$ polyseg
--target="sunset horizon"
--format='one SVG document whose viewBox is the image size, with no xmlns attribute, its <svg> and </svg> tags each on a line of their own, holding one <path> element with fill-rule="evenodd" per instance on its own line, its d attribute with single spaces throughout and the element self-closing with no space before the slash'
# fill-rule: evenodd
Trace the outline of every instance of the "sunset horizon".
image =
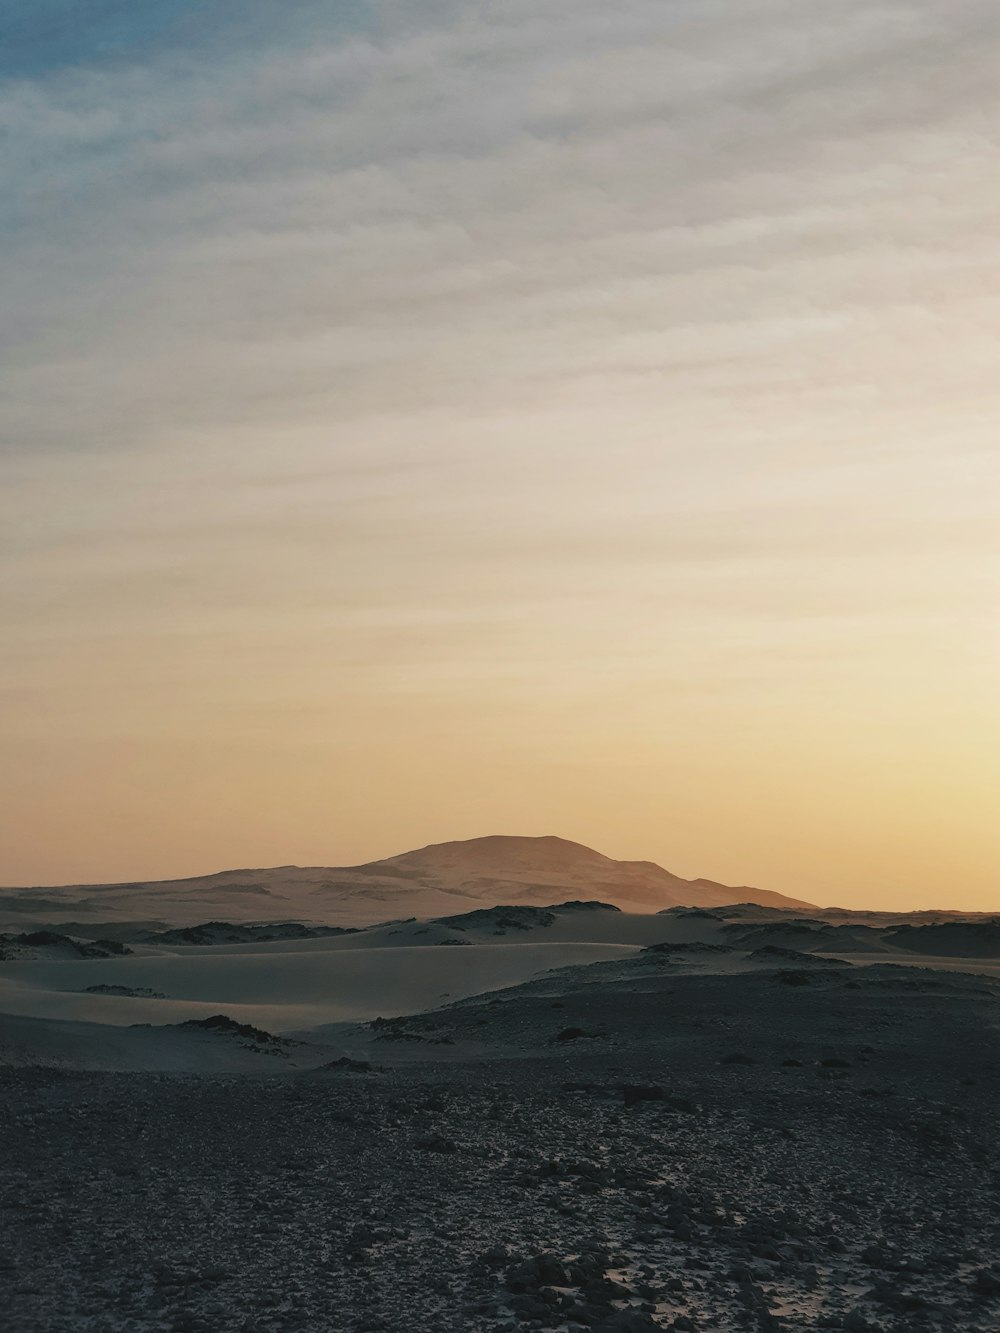
<svg viewBox="0 0 1000 1333">
<path fill-rule="evenodd" d="M 215 0 L 201 16 L 179 0 L 127 18 L 80 5 L 93 22 L 64 28 L 23 20 L 0 68 L 17 188 L 5 200 L 7 431 L 0 445 L 0 521 L 4 528 L 0 884 L 197 873 L 207 865 L 353 859 L 492 827 L 561 832 L 612 852 L 860 904 L 1000 910 L 993 791 L 1000 776 L 996 403 L 994 175 L 982 108 L 995 103 L 990 29 L 980 3 L 849 4 L 834 15 L 776 0 L 747 5 L 575 7 L 572 24 L 525 6 L 360 7 L 353 22 L 309 4 L 285 16 Z"/>
<path fill-rule="evenodd" d="M 315 860 L 289 859 L 253 862 L 236 857 L 222 864 L 162 873 L 126 874 L 114 878 L 49 880 L 21 885 L 33 889 L 98 886 L 120 884 L 147 884 L 152 890 L 159 884 L 183 880 L 200 880 L 235 872 L 273 871 L 333 868 L 342 871 L 386 861 L 407 853 L 456 844 L 494 841 L 553 841 L 593 851 L 615 863 L 638 864 L 651 863 L 684 880 L 694 882 L 702 880 L 733 888 L 750 888 L 805 901 L 818 908 L 892 913 L 935 912 L 990 914 L 990 907 L 969 906 L 951 891 L 929 891 L 926 903 L 912 900 L 902 889 L 897 896 L 881 897 L 878 890 L 858 889 L 839 891 L 835 886 L 827 897 L 817 897 L 823 890 L 815 889 L 808 893 L 795 883 L 770 884 L 757 877 L 719 877 L 703 866 L 679 867 L 670 856 L 617 855 L 580 838 L 569 838 L 557 833 L 470 833 L 457 837 L 442 836 L 426 843 L 416 841 L 410 846 L 378 851 L 353 858 L 332 856 Z M 0 884 L 0 892 L 18 887 L 11 883 Z"/>
</svg>

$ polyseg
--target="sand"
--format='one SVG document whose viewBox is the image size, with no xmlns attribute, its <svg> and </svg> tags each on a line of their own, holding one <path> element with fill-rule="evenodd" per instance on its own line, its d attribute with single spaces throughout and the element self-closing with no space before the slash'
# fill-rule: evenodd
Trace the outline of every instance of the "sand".
<svg viewBox="0 0 1000 1333">
<path fill-rule="evenodd" d="M 179 927 L 215 918 L 238 922 L 291 919 L 346 926 L 365 926 L 394 917 L 436 917 L 506 902 L 540 905 L 574 898 L 606 900 L 632 911 L 651 911 L 682 903 L 710 906 L 746 900 L 786 908 L 811 905 L 761 889 L 725 886 L 709 880 L 686 880 L 650 862 L 618 862 L 582 845 L 558 838 L 490 837 L 437 845 L 356 867 L 284 867 L 232 870 L 182 880 L 29 888 L 0 889 L 0 929 L 26 928 L 39 923 L 63 920 L 117 924 L 138 920 Z"/>
</svg>

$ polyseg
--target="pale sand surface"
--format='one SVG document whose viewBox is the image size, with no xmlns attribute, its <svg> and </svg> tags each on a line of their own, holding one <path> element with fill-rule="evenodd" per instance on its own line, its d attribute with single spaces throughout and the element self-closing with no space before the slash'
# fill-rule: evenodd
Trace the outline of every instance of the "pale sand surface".
<svg viewBox="0 0 1000 1333">
<path fill-rule="evenodd" d="M 0 969 L 0 1012 L 121 1024 L 171 1022 L 221 1011 L 278 1032 L 323 1023 L 397 1015 L 525 981 L 554 968 L 599 961 L 634 951 L 630 946 L 596 943 L 528 943 L 452 947 L 337 949 L 329 939 L 307 942 L 328 947 L 297 951 L 281 946 L 254 946 L 253 953 L 231 948 L 187 954 L 84 961 L 7 963 Z M 85 987 L 102 983 L 154 989 L 168 996 L 164 1001 L 79 994 Z"/>
<path fill-rule="evenodd" d="M 743 942 L 743 930 L 767 929 L 767 939 L 794 939 L 795 921 L 746 916 L 747 908 L 721 914 L 636 914 L 600 909 L 565 908 L 517 917 L 500 909 L 449 923 L 425 920 L 390 922 L 353 934 L 267 942 L 212 945 L 155 945 L 132 942 L 130 956 L 96 959 L 41 959 L 0 963 L 0 1014 L 118 1026 L 174 1023 L 218 1013 L 279 1033 L 409 1013 L 520 984 L 561 968 L 633 958 L 641 948 L 665 943 L 682 946 L 671 967 L 724 974 L 782 965 L 784 956 L 758 952 Z M 861 951 L 835 948 L 850 936 L 831 940 L 832 957 L 859 968 L 881 962 L 995 976 L 1000 974 L 1000 960 L 919 955 L 864 938 Z M 96 984 L 159 992 L 164 998 L 85 994 Z M 4 1052 L 5 1024 L 0 1019 L 0 1059 Z M 698 950 L 697 943 L 727 948 Z"/>
</svg>

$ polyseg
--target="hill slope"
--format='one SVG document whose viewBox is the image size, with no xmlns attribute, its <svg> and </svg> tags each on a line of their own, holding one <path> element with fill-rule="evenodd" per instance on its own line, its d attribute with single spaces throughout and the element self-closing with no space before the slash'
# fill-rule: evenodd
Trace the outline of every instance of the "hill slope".
<svg viewBox="0 0 1000 1333">
<path fill-rule="evenodd" d="M 55 921 L 69 916 L 77 925 L 141 920 L 167 927 L 187 926 L 213 917 L 232 922 L 295 920 L 354 926 L 405 916 L 443 916 L 503 902 L 542 905 L 569 899 L 600 899 L 630 911 L 653 911 L 676 905 L 711 907 L 740 902 L 808 910 L 812 905 L 771 892 L 744 887 L 732 888 L 706 880 L 684 880 L 652 862 L 615 861 L 585 846 L 555 837 L 494 836 L 430 846 L 359 866 L 341 868 L 288 866 L 255 870 L 233 870 L 181 880 L 0 890 L 0 925 Z"/>
</svg>

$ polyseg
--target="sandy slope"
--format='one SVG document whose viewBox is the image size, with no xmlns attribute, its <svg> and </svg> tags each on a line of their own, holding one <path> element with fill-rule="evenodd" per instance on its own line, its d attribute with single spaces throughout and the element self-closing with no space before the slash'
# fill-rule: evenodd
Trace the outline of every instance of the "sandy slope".
<svg viewBox="0 0 1000 1333">
<path fill-rule="evenodd" d="M 0 890 L 0 929 L 64 920 L 116 923 L 140 919 L 171 925 L 188 925 L 214 918 L 243 922 L 291 919 L 354 926 L 405 916 L 441 916 L 501 902 L 543 904 L 575 898 L 607 900 L 631 911 L 653 911 L 680 903 L 710 906 L 745 901 L 781 907 L 810 906 L 765 890 L 720 885 L 708 880 L 686 880 L 650 862 L 618 862 L 586 847 L 558 838 L 489 837 L 433 846 L 356 867 L 298 867 L 234 870 L 183 880 Z"/>
<path fill-rule="evenodd" d="M 490 913 L 484 921 L 451 926 L 432 919 L 385 923 L 348 936 L 216 946 L 191 946 L 173 951 L 187 956 L 203 953 L 218 957 L 227 952 L 276 954 L 301 951 L 365 951 L 375 949 L 436 946 L 440 944 L 517 945 L 525 943 L 623 945 L 645 946 L 663 941 L 723 940 L 722 929 L 726 923 L 606 910 L 562 910 L 558 904 L 551 909 L 552 921 L 522 929 L 495 924 L 503 919 L 503 908 Z"/>
<path fill-rule="evenodd" d="M 714 919 L 573 909 L 539 913 L 526 929 L 502 924 L 511 916 L 500 909 L 446 925 L 435 921 L 392 922 L 354 934 L 307 939 L 209 946 L 137 946 L 134 955 L 106 960 L 43 959 L 9 962 L 0 967 L 0 1013 L 118 1025 L 173 1022 L 223 1011 L 241 1020 L 278 1032 L 407 1013 L 468 996 L 515 985 L 555 969 L 630 956 L 651 943 L 722 939 L 725 923 Z M 147 999 L 82 993 L 99 984 L 157 991 L 166 999 Z"/>
<path fill-rule="evenodd" d="M 430 921 L 394 922 L 355 934 L 307 939 L 211 946 L 137 947 L 135 955 L 107 960 L 40 960 L 5 963 L 0 970 L 0 1014 L 80 1021 L 101 1025 L 164 1024 L 223 1012 L 277 1033 L 400 1014 L 524 982 L 552 970 L 633 955 L 638 948 L 667 939 L 693 939 L 706 924 L 652 915 L 634 915 L 608 910 L 544 913 L 547 924 L 517 930 L 496 925 L 506 919 L 503 911 L 458 927 Z M 164 1000 L 83 993 L 97 984 L 159 991 Z M 3 1055 L 6 1020 L 0 1017 L 0 1060 Z"/>
<path fill-rule="evenodd" d="M 617 944 L 527 942 L 516 945 L 497 944 L 466 948 L 437 946 L 359 949 L 315 948 L 292 950 L 284 946 L 251 946 L 254 952 L 241 952 L 239 947 L 116 960 L 114 964 L 41 961 L 7 964 L 0 975 L 0 1012 L 121 1024 L 141 1022 L 164 1023 L 221 1011 L 276 1032 L 327 1023 L 396 1015 L 481 992 L 517 984 L 553 968 L 606 959 L 631 949 Z M 166 1001 L 79 994 L 84 988 L 101 982 L 146 987 L 166 994 Z M 327 940 L 306 942 L 321 947 Z"/>
<path fill-rule="evenodd" d="M 725 976 L 791 968 L 809 972 L 837 961 L 857 969 L 884 962 L 991 975 L 1000 975 L 1000 960 L 967 956 L 923 956 L 893 944 L 893 925 L 879 933 L 849 921 L 815 927 L 789 914 L 779 918 L 766 908 L 708 912 L 627 913 L 597 905 L 568 904 L 555 908 L 499 907 L 438 920 L 394 921 L 351 934 L 217 945 L 134 945 L 134 954 L 85 960 L 67 954 L 3 963 L 0 967 L 0 1063 L 76 1061 L 85 1067 L 180 1068 L 227 1067 L 213 1047 L 172 1042 L 153 1029 L 126 1031 L 135 1024 L 162 1026 L 223 1013 L 266 1030 L 335 1040 L 337 1025 L 412 1013 L 533 981 L 547 988 L 573 971 L 585 985 L 697 973 Z M 92 993 L 99 986 L 156 993 L 159 997 Z M 958 935 L 961 950 L 982 934 L 979 925 Z"/>
</svg>

